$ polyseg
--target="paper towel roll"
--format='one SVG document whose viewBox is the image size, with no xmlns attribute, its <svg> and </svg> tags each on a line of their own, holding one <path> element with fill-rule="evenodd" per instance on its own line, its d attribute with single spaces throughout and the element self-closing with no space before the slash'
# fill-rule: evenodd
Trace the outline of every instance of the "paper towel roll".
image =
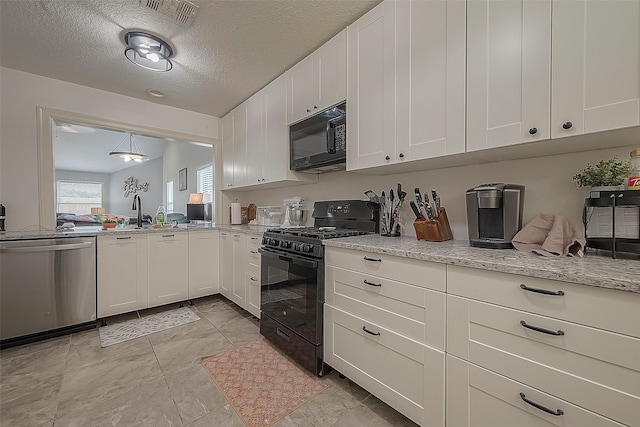
<svg viewBox="0 0 640 427">
<path fill-rule="evenodd" d="M 240 203 L 231 203 L 231 224 L 234 225 L 238 225 L 242 223 L 241 218 L 241 208 Z"/>
</svg>

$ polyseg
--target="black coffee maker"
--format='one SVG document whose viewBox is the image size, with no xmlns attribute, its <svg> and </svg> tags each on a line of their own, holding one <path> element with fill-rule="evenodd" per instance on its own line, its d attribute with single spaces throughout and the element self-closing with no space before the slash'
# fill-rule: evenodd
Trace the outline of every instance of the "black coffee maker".
<svg viewBox="0 0 640 427">
<path fill-rule="evenodd" d="M 524 186 L 520 185 L 500 183 L 484 184 L 466 191 L 466 198 L 467 220 L 470 246 L 488 248 L 512 248 L 511 240 L 522 227 L 522 218 L 524 198 Z"/>
</svg>

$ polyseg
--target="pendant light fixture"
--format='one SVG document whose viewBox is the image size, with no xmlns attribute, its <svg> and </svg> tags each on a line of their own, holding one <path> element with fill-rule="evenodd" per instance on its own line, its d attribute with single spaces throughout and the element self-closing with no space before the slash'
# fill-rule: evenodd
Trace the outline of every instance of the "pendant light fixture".
<svg viewBox="0 0 640 427">
<path fill-rule="evenodd" d="M 124 39 L 126 46 L 125 55 L 130 61 L 139 66 L 148 70 L 165 72 L 172 69 L 172 62 L 170 59 L 173 55 L 173 51 L 168 43 L 156 36 L 142 32 L 136 31 L 130 31 L 125 34 Z"/>
<path fill-rule="evenodd" d="M 130 133 L 126 136 L 123 139 L 109 154 L 110 156 L 119 157 L 123 159 L 126 162 L 132 161 L 137 162 L 141 162 L 149 157 L 146 155 L 141 153 L 141 151 L 138 145 L 133 138 L 133 134 Z M 119 149 L 127 140 L 127 137 L 129 142 L 128 144 L 129 148 L 126 152 L 126 146 L 119 150 Z"/>
</svg>

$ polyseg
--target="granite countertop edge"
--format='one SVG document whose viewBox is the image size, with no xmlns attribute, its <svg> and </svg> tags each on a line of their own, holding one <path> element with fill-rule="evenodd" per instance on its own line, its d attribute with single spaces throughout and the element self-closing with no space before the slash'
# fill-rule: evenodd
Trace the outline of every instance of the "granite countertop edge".
<svg viewBox="0 0 640 427">
<path fill-rule="evenodd" d="M 216 224 L 198 224 L 185 227 L 181 226 L 168 228 L 121 229 L 117 228 L 105 230 L 100 226 L 77 227 L 72 229 L 58 230 L 16 231 L 0 232 L 0 241 L 24 240 L 33 239 L 83 237 L 118 235 L 129 235 L 177 232 L 216 230 L 235 232 L 254 235 L 261 235 L 268 228 L 263 226 Z"/>
<path fill-rule="evenodd" d="M 588 254 L 583 257 L 546 257 L 513 249 L 487 249 L 470 247 L 468 241 L 429 242 L 419 241 L 412 237 L 393 238 L 376 235 L 367 235 L 327 240 L 323 241 L 326 247 L 334 247 L 442 263 L 485 270 L 567 282 L 631 292 L 640 293 L 640 261 L 631 259 L 612 259 L 605 256 Z"/>
</svg>

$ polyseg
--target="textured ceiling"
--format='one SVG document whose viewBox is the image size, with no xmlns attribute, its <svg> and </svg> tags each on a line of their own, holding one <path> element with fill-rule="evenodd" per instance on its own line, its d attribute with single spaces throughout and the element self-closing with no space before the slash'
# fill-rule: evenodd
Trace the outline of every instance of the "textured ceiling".
<svg viewBox="0 0 640 427">
<path fill-rule="evenodd" d="M 0 65 L 27 72 L 211 115 L 221 117 L 377 4 L 381 0 L 235 0 L 221 1 L 191 0 L 200 7 L 193 24 L 187 29 L 163 15 L 141 6 L 139 0 L 0 0 Z M 175 52 L 173 70 L 165 73 L 152 72 L 136 66 L 125 58 L 123 36 L 130 29 L 144 30 L 169 41 Z M 147 89 L 163 91 L 168 97 L 158 100 L 145 93 Z"/>
</svg>

